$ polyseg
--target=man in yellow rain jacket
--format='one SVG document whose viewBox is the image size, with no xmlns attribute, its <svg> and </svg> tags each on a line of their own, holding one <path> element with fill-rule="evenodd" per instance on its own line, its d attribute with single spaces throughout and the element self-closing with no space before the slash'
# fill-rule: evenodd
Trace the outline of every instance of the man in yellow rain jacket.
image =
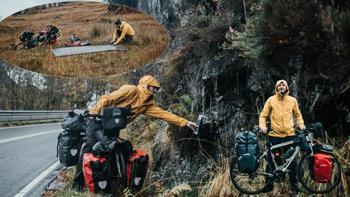
<svg viewBox="0 0 350 197">
<path fill-rule="evenodd" d="M 294 124 L 294 120 L 293 116 L 295 116 L 298 125 L 300 129 L 304 130 L 305 128 L 304 123 L 301 112 L 300 112 L 296 98 L 289 96 L 289 88 L 287 82 L 284 80 L 280 80 L 276 82 L 275 91 L 275 95 L 271 96 L 266 102 L 262 111 L 259 118 L 259 128 L 262 133 L 267 133 L 266 119 L 270 115 L 271 126 L 271 130 L 268 134 L 269 138 L 269 142 L 273 145 L 281 143 L 288 141 L 293 140 L 295 136 Z M 289 174 L 290 178 L 292 192 L 298 192 L 297 184 L 296 169 L 296 163 L 297 162 L 293 161 L 290 166 L 290 170 L 291 170 Z M 283 153 L 287 151 L 291 147 L 287 147 L 282 149 L 275 152 L 276 158 L 281 157 Z M 272 190 L 273 186 L 272 185 L 266 190 L 268 191 Z"/>
<path fill-rule="evenodd" d="M 102 107 L 131 107 L 131 115 L 128 120 L 129 123 L 141 114 L 161 119 L 181 127 L 185 127 L 185 126 L 194 131 L 197 126 L 195 123 L 164 110 L 157 106 L 156 102 L 154 98 L 154 94 L 160 89 L 160 85 L 156 79 L 150 75 L 146 75 L 139 80 L 138 86 L 132 85 L 123 85 L 117 90 L 109 94 L 101 96 L 96 105 L 90 110 L 90 114 L 100 114 Z M 94 133 L 99 127 L 95 120 L 90 120 L 87 127 L 86 132 L 87 139 L 86 144 L 81 152 L 83 153 L 91 151 L 91 147 L 94 145 L 91 139 Z M 83 188 L 84 180 L 82 169 L 82 155 L 81 153 L 77 166 L 77 170 L 73 182 L 73 188 L 80 190 Z"/>
<path fill-rule="evenodd" d="M 120 21 L 120 19 L 117 19 L 115 22 L 115 29 L 111 43 L 115 45 L 123 43 L 126 44 L 132 44 L 133 42 L 133 37 L 135 34 L 135 32 L 131 25 L 127 23 L 124 21 Z"/>
<path fill-rule="evenodd" d="M 158 82 L 153 76 L 147 75 L 140 79 L 138 86 L 130 85 L 124 85 L 119 89 L 115 91 L 110 94 L 101 96 L 95 107 L 90 110 L 90 114 L 99 114 L 102 107 L 112 106 L 119 107 L 131 107 L 131 111 L 132 115 L 129 119 L 129 123 L 131 121 L 141 114 L 144 114 L 152 117 L 161 119 L 178 126 L 182 127 L 186 126 L 193 130 L 195 125 L 195 123 L 189 121 L 183 118 L 177 116 L 169 112 L 164 110 L 157 106 L 154 97 L 154 93 L 156 93 L 160 87 Z"/>
</svg>

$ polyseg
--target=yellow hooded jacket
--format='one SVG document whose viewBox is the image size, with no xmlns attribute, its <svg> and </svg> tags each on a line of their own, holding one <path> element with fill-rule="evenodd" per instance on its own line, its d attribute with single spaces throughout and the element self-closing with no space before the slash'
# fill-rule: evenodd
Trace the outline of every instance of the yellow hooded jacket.
<svg viewBox="0 0 350 197">
<path fill-rule="evenodd" d="M 157 87 L 161 87 L 158 82 L 153 76 L 147 75 L 140 79 L 138 86 L 130 85 L 123 85 L 119 89 L 115 91 L 110 94 L 101 96 L 95 107 L 90 110 L 90 114 L 99 114 L 102 107 L 112 106 L 117 107 L 131 107 L 131 111 L 132 115 L 128 121 L 131 121 L 141 114 L 144 114 L 155 118 L 159 118 L 168 122 L 182 127 L 187 125 L 188 120 L 175 115 L 169 112 L 164 110 L 157 106 L 152 92 L 147 89 L 148 84 L 149 85 Z"/>
<path fill-rule="evenodd" d="M 118 39 L 117 40 L 118 35 L 117 32 L 117 28 L 114 32 L 112 41 L 115 42 L 116 40 L 116 44 L 119 44 L 122 40 L 123 38 L 124 40 L 125 35 L 134 36 L 135 34 L 134 30 L 131 26 L 131 25 L 127 23 L 124 20 L 122 23 L 121 21 L 120 29 L 122 32 Z"/>
<path fill-rule="evenodd" d="M 305 128 L 304 123 L 296 98 L 289 96 L 289 88 L 287 82 L 284 80 L 279 80 L 276 84 L 275 89 L 276 95 L 272 96 L 267 100 L 261 113 L 259 119 L 259 127 L 262 128 L 266 127 L 266 120 L 268 115 L 270 115 L 271 127 L 272 131 L 269 132 L 269 136 L 277 137 L 281 137 L 281 138 L 295 135 L 293 115 L 294 114 L 296 118 L 297 123 L 300 128 Z M 280 83 L 284 83 L 287 88 L 287 93 L 283 96 L 277 91 L 277 87 Z"/>
</svg>

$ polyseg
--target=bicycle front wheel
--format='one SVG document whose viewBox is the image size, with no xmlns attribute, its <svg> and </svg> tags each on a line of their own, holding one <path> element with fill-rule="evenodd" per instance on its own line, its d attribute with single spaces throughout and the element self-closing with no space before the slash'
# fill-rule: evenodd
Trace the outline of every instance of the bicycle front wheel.
<svg viewBox="0 0 350 197">
<path fill-rule="evenodd" d="M 334 154 L 330 154 L 333 158 L 333 163 L 332 174 L 330 180 L 326 182 L 319 182 L 315 181 L 314 177 L 313 166 L 313 156 L 309 155 L 304 155 L 301 159 L 298 166 L 298 174 L 299 180 L 304 187 L 309 191 L 313 193 L 317 193 L 321 194 L 323 193 L 327 193 L 334 189 L 340 182 L 341 174 L 341 166 L 339 161 Z"/>
<path fill-rule="evenodd" d="M 230 174 L 231 180 L 236 189 L 243 193 L 252 195 L 260 193 L 267 187 L 271 184 L 273 180 L 272 177 L 273 176 L 271 170 L 272 168 L 266 157 L 262 157 L 258 163 L 258 166 L 255 172 L 251 173 L 244 173 L 239 171 L 238 164 L 238 157 L 234 157 L 232 160 L 230 167 Z"/>
</svg>

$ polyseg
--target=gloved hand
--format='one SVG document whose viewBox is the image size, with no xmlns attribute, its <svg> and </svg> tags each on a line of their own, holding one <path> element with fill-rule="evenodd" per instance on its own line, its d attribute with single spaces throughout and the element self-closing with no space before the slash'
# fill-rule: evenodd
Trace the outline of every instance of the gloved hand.
<svg viewBox="0 0 350 197">
<path fill-rule="evenodd" d="M 192 131 L 196 131 L 194 130 L 199 126 L 195 123 L 190 121 L 189 120 L 186 126 L 192 130 Z"/>
<path fill-rule="evenodd" d="M 267 128 L 265 127 L 260 127 L 259 133 L 260 132 L 264 134 L 268 133 L 267 132 Z"/>
</svg>

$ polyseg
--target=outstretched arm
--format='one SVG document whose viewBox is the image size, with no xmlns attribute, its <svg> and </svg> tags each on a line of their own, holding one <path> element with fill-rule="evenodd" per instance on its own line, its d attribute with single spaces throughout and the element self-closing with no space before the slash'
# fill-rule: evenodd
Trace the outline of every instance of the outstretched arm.
<svg viewBox="0 0 350 197">
<path fill-rule="evenodd" d="M 118 35 L 117 34 L 117 30 L 116 28 L 113 34 L 113 37 L 111 43 L 112 43 L 116 42 Z"/>
<path fill-rule="evenodd" d="M 122 40 L 122 38 L 123 40 L 128 30 L 128 29 L 125 25 L 122 30 L 122 32 L 118 39 L 117 38 L 116 44 L 119 44 Z"/>
<path fill-rule="evenodd" d="M 189 121 L 172 113 L 164 110 L 154 104 L 148 107 L 144 114 L 152 117 L 157 118 L 164 120 L 168 122 L 176 125 L 182 127 L 186 126 L 188 122 Z"/>
</svg>

